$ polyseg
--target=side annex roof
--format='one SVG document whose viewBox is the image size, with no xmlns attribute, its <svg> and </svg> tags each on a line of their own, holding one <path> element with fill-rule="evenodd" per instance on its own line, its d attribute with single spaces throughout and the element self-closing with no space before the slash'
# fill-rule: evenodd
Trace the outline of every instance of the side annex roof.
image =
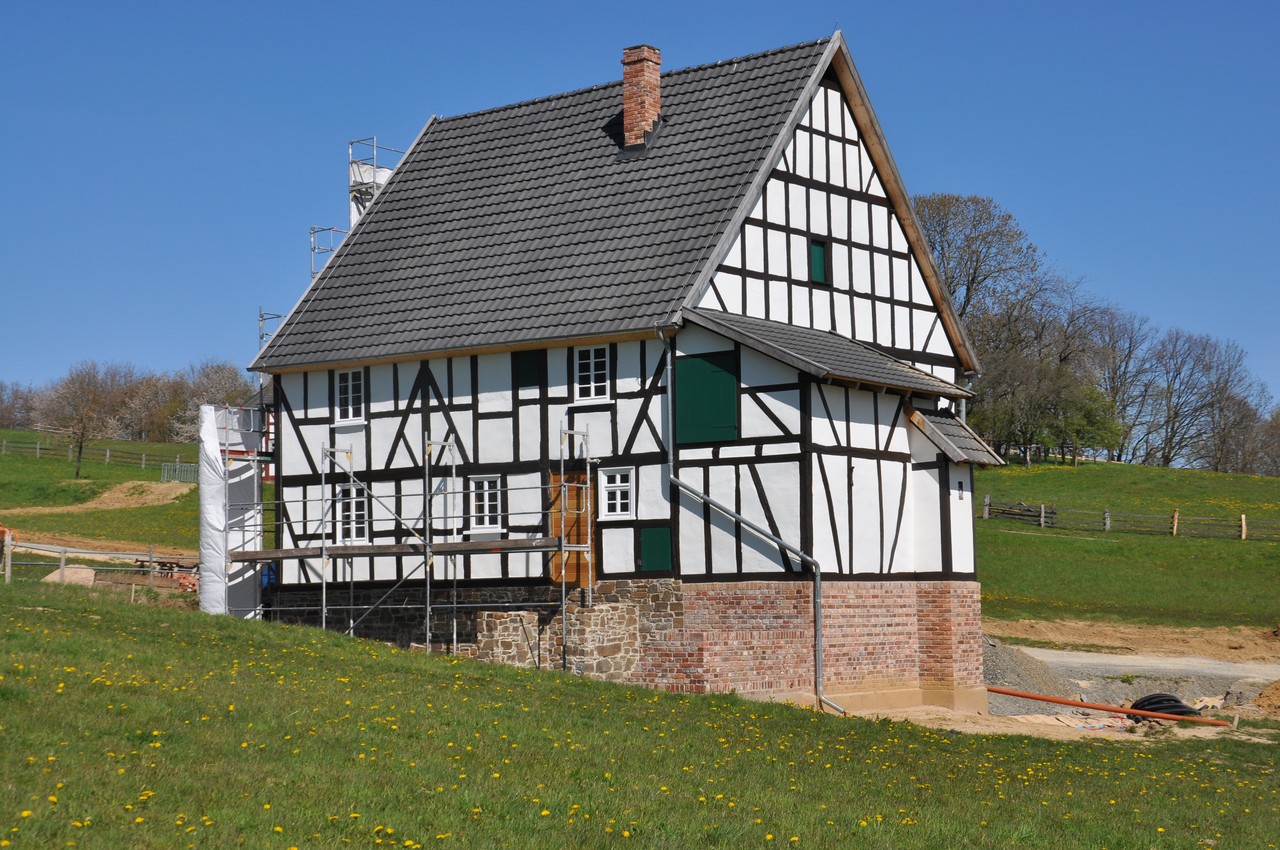
<svg viewBox="0 0 1280 850">
<path fill-rule="evenodd" d="M 915 394 L 957 399 L 973 397 L 971 392 L 896 359 L 871 346 L 828 331 L 823 331 L 762 319 L 697 308 L 686 310 L 684 314 L 687 321 L 739 342 L 823 380 L 828 379 Z"/>
</svg>

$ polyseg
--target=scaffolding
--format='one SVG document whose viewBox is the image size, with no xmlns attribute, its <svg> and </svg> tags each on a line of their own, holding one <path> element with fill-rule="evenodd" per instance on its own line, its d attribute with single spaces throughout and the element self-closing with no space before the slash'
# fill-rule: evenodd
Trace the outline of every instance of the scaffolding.
<svg viewBox="0 0 1280 850">
<path fill-rule="evenodd" d="M 599 462 L 590 456 L 588 432 L 561 427 L 557 477 L 532 486 L 501 486 L 480 491 L 459 477 L 460 453 L 452 437 L 441 442 L 423 438 L 420 454 L 423 496 L 421 512 L 407 517 L 373 490 L 352 462 L 352 448 L 324 445 L 321 451 L 320 512 L 299 531 L 299 537 L 319 544 L 289 548 L 263 548 L 262 541 L 276 531 L 289 504 L 277 494 L 269 510 L 260 507 L 255 516 L 260 526 L 236 539 L 258 542 L 227 549 L 227 563 L 243 565 L 265 585 L 264 577 L 284 560 L 299 560 L 301 569 L 316 575 L 304 562 L 319 558 L 320 626 L 329 629 L 334 615 L 344 612 L 343 631 L 354 636 L 362 622 L 380 608 L 415 606 L 391 602 L 400 590 L 421 581 L 424 643 L 430 647 L 433 642 L 433 592 L 448 591 L 448 633 L 438 644 L 456 655 L 460 649 L 459 616 L 463 610 L 548 607 L 561 611 L 561 663 L 567 670 L 568 616 L 571 587 L 582 591 L 581 607 L 593 607 L 596 581 L 593 559 L 594 515 L 593 469 Z M 547 553 L 557 558 L 559 576 L 543 573 L 559 585 L 559 602 L 464 602 L 460 595 L 461 557 L 494 553 Z M 393 584 L 372 604 L 358 604 L 355 557 L 412 557 Z M 487 532 L 494 505 L 512 505 L 512 495 L 537 493 L 538 511 L 519 510 L 520 515 L 536 515 L 544 534 L 519 536 L 505 530 Z M 398 543 L 370 543 L 375 523 L 385 527 L 379 536 L 397 538 Z M 295 608 L 273 607 L 274 611 L 316 611 L 315 605 Z M 247 529 L 249 512 L 244 512 L 235 520 Z M 348 590 L 345 604 L 339 601 L 340 587 Z M 291 500 L 297 506 L 316 501 L 303 498 Z M 228 526 L 231 521 L 232 502 L 228 502 Z M 256 489 L 261 503 L 261 482 Z M 577 569 L 568 569 L 572 558 Z"/>
</svg>

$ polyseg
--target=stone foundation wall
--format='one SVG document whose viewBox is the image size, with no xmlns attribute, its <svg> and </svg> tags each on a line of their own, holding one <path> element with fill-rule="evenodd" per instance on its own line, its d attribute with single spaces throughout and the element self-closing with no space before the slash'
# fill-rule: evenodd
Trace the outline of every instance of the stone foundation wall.
<svg viewBox="0 0 1280 850">
<path fill-rule="evenodd" d="M 588 605 L 583 590 L 571 591 L 562 620 L 558 586 L 459 588 L 457 626 L 458 652 L 484 660 L 547 669 L 567 668 L 590 677 L 686 692 L 736 692 L 759 695 L 813 691 L 814 664 L 812 584 L 800 581 L 685 582 L 663 579 L 601 581 Z M 908 689 L 939 690 L 982 687 L 982 657 L 979 586 L 976 582 L 826 582 L 823 587 L 825 689 L 829 692 Z M 425 642 L 423 588 L 405 589 L 363 619 L 358 634 L 404 644 Z M 454 622 L 449 590 L 433 592 L 430 643 L 444 650 L 453 648 Z M 318 610 L 303 612 L 286 608 L 320 603 L 318 591 L 290 592 L 277 594 L 275 619 L 319 623 Z M 357 590 L 357 604 L 372 604 L 383 592 Z M 347 612 L 330 610 L 330 628 L 346 626 Z M 348 605 L 346 590 L 330 592 L 330 605 Z"/>
</svg>

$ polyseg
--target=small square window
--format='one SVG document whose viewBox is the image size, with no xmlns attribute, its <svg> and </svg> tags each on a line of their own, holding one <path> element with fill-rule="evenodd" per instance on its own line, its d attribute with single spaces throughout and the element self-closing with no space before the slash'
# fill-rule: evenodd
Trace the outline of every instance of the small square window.
<svg viewBox="0 0 1280 850">
<path fill-rule="evenodd" d="M 830 280 L 830 254 L 829 245 L 825 240 L 811 239 L 809 245 L 809 280 L 814 283 L 827 284 Z"/>
<path fill-rule="evenodd" d="M 576 349 L 576 396 L 577 400 L 602 399 L 608 398 L 608 346 Z"/>
<path fill-rule="evenodd" d="M 501 528 L 501 476 L 471 477 L 471 504 L 470 517 L 472 530 L 495 530 Z"/>
<path fill-rule="evenodd" d="M 358 369 L 349 371 L 342 371 L 337 373 L 337 420 L 358 420 L 364 418 L 364 386 L 363 371 Z"/>
<path fill-rule="evenodd" d="M 634 519 L 634 472 L 632 468 L 613 468 L 599 470 L 600 506 L 600 519 Z"/>
<path fill-rule="evenodd" d="M 368 540 L 368 521 L 367 502 L 358 488 L 352 485 L 341 485 L 336 490 L 335 537 L 338 542 L 348 543 Z"/>
</svg>

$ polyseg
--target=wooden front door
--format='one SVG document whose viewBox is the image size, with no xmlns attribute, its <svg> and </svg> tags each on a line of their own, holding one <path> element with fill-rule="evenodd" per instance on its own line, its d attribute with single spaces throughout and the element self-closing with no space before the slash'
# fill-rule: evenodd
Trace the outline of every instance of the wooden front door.
<svg viewBox="0 0 1280 850">
<path fill-rule="evenodd" d="M 563 531 L 565 545 L 590 546 L 592 551 L 576 551 L 554 552 L 551 556 L 551 581 L 558 584 L 563 579 L 570 587 L 588 586 L 595 553 L 592 539 L 596 518 L 588 513 L 593 509 L 588 499 L 586 472 L 569 472 L 562 477 L 554 472 L 551 476 L 549 536 L 559 537 Z"/>
</svg>

